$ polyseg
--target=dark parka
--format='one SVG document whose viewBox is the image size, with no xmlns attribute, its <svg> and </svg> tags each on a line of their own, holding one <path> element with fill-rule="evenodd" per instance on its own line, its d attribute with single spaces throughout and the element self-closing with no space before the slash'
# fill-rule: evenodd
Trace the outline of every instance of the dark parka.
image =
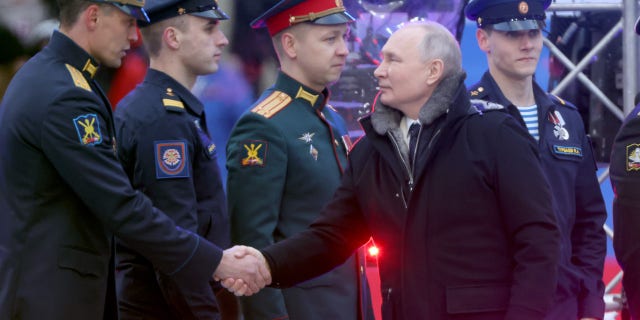
<svg viewBox="0 0 640 320">
<path fill-rule="evenodd" d="M 613 144 L 610 164 L 611 182 L 614 190 L 613 211 L 615 237 L 614 238 L 614 248 L 617 259 L 624 272 L 623 285 L 627 298 L 632 319 L 640 319 L 640 153 L 640 104 L 629 114 L 618 132 Z"/>
<path fill-rule="evenodd" d="M 538 111 L 539 142 L 537 144 L 543 170 L 549 182 L 553 196 L 553 205 L 561 237 L 561 247 L 558 276 L 558 287 L 553 301 L 560 303 L 568 299 L 577 299 L 579 318 L 602 318 L 604 314 L 604 285 L 602 280 L 604 263 L 606 252 L 606 236 L 603 228 L 607 215 L 602 195 L 596 173 L 597 167 L 593 156 L 590 139 L 586 136 L 582 120 L 575 106 L 545 92 L 534 82 L 534 96 Z M 506 111 L 519 122 L 522 128 L 526 128 L 523 118 L 517 108 L 502 93 L 490 73 L 486 71 L 480 82 L 469 88 L 472 98 L 495 102 L 504 106 Z"/>
<path fill-rule="evenodd" d="M 381 250 L 379 263 L 383 304 L 383 319 L 542 319 L 550 304 L 556 283 L 556 265 L 558 257 L 558 233 L 551 205 L 551 195 L 541 170 L 533 139 L 511 117 L 502 112 L 484 112 L 471 105 L 462 81 L 463 75 L 446 78 L 421 110 L 419 120 L 423 124 L 417 147 L 416 169 L 412 172 L 406 164 L 407 150 L 399 129 L 402 113 L 376 102 L 374 114 L 360 121 L 366 134 L 351 151 L 350 165 L 333 200 L 309 230 L 263 250 L 270 264 L 274 286 L 287 286 L 324 271 L 342 261 L 358 246 L 372 236 Z"/>
<path fill-rule="evenodd" d="M 160 270 L 183 283 L 202 283 L 210 278 L 222 256 L 221 250 L 193 233 L 176 227 L 170 219 L 152 206 L 151 201 L 133 189 L 116 155 L 114 126 L 109 103 L 100 88 L 92 78 L 98 64 L 93 58 L 62 33 L 55 32 L 48 46 L 23 66 L 13 79 L 0 106 L 0 207 L 7 223 L 0 226 L 0 232 L 7 233 L 6 241 L 0 244 L 6 248 L 5 256 L 0 258 L 0 319 L 116 319 L 113 258 L 113 235 L 117 236 L 148 259 Z"/>
</svg>

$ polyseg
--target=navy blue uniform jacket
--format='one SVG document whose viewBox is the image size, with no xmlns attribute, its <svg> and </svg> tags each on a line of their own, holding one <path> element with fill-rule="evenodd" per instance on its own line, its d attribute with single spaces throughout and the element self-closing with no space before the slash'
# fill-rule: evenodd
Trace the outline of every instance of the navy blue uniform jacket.
<svg viewBox="0 0 640 320">
<path fill-rule="evenodd" d="M 624 272 L 623 283 L 632 319 L 640 319 L 640 104 L 627 117 L 618 132 L 613 145 L 610 164 L 611 182 L 614 190 L 613 215 L 615 237 L 614 238 L 614 248 L 617 259 Z"/>
<path fill-rule="evenodd" d="M 596 173 L 597 169 L 592 151 L 591 143 L 585 132 L 582 120 L 575 106 L 546 93 L 534 82 L 534 96 L 538 108 L 539 140 L 537 147 L 540 155 L 542 167 L 551 187 L 553 196 L 553 204 L 561 235 L 561 255 L 559 264 L 558 283 L 555 301 L 560 302 L 567 299 L 578 299 L 578 318 L 586 317 L 599 318 L 604 317 L 604 285 L 602 280 L 604 263 L 606 252 L 606 235 L 603 228 L 607 215 Z M 489 73 L 486 72 L 480 82 L 470 88 L 472 98 L 490 101 L 503 105 L 508 113 L 517 120 L 522 127 L 526 128 L 524 121 L 516 107 L 506 99 Z"/>
<path fill-rule="evenodd" d="M 225 196 L 217 162 L 217 147 L 211 140 L 206 127 L 203 105 L 189 90 L 164 73 L 150 68 L 144 82 L 120 102 L 115 113 L 116 128 L 118 139 L 118 154 L 134 188 L 141 191 L 150 198 L 155 206 L 164 212 L 181 227 L 197 234 L 221 247 L 228 247 L 230 243 L 229 226 Z M 149 301 L 148 295 L 162 297 L 155 284 L 149 284 L 146 279 L 155 279 L 153 269 L 149 262 L 125 245 L 118 245 L 116 262 L 118 269 L 118 291 L 122 296 Z M 206 296 L 201 298 L 213 307 L 215 303 L 214 293 L 205 281 L 199 287 L 205 286 L 201 292 Z M 149 294 L 140 287 L 147 286 L 146 290 L 156 291 Z M 163 305 L 161 297 L 156 305 Z M 195 288 L 185 288 L 182 290 L 195 290 Z M 165 297 L 173 296 L 166 292 Z M 156 308 L 160 313 L 164 309 Z M 190 304 L 188 297 L 185 303 Z"/>
<path fill-rule="evenodd" d="M 115 318 L 115 296 L 113 288 L 113 235 L 117 236 L 152 262 L 162 271 L 185 283 L 208 281 L 221 258 L 221 250 L 191 232 L 179 228 L 143 195 L 133 189 L 116 155 L 111 107 L 99 87 L 92 78 L 97 62 L 63 33 L 55 32 L 49 45 L 22 67 L 9 86 L 0 108 L 0 201 L 8 210 L 0 213 L 7 217 L 8 223 L 0 227 L 2 232 L 9 232 L 8 242 L 3 243 L 7 251 L 0 263 L 0 319 L 92 319 Z"/>
<path fill-rule="evenodd" d="M 417 146 L 415 171 L 406 165 L 407 148 L 398 129 L 403 114 L 376 101 L 374 114 L 361 120 L 365 135 L 354 147 L 349 157 L 350 164 L 332 201 L 307 231 L 263 249 L 271 268 L 274 286 L 287 286 L 325 271 L 344 260 L 358 246 L 372 236 L 380 248 L 379 264 L 383 302 L 382 311 L 384 320 L 399 319 L 542 319 L 550 305 L 556 282 L 556 266 L 558 255 L 558 233 L 551 205 L 551 194 L 539 164 L 533 140 L 511 117 L 502 112 L 482 112 L 472 106 L 460 76 L 443 80 L 420 112 L 421 130 Z"/>
</svg>

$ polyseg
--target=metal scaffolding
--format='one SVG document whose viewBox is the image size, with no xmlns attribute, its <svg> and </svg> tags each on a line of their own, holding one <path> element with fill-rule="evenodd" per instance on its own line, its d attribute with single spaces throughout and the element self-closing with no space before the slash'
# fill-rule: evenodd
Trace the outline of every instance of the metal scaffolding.
<svg viewBox="0 0 640 320">
<path fill-rule="evenodd" d="M 606 108 L 619 119 L 623 120 L 625 116 L 631 112 L 634 107 L 634 101 L 638 86 L 637 79 L 638 75 L 637 62 L 637 36 L 634 31 L 634 26 L 638 10 L 638 0 L 622 0 L 618 3 L 553 3 L 547 10 L 552 12 L 565 11 L 622 11 L 621 19 L 614 26 L 591 50 L 583 59 L 576 64 L 572 63 L 552 41 L 544 39 L 544 43 L 550 51 L 571 72 L 552 90 L 554 94 L 563 90 L 572 81 L 576 79 L 588 88 L 590 92 L 600 99 Z M 623 105 L 619 106 L 610 100 L 582 71 L 604 47 L 621 33 L 622 34 L 623 58 Z M 606 311 L 618 311 L 622 309 L 622 300 L 619 294 L 611 294 L 612 289 L 621 281 L 623 274 L 621 270 L 606 286 L 605 293 L 607 304 Z M 600 184 L 607 180 L 609 173 L 609 167 L 599 178 Z M 613 239 L 614 234 L 612 229 L 605 223 L 604 228 L 608 236 Z"/>
</svg>

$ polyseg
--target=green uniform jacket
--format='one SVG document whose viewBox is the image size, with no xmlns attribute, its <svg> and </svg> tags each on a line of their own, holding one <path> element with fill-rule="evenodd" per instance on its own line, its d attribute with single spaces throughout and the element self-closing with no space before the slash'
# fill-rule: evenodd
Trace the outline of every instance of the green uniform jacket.
<svg viewBox="0 0 640 320">
<path fill-rule="evenodd" d="M 227 147 L 227 166 L 228 172 L 227 189 L 233 243 L 262 248 L 291 236 L 307 228 L 318 216 L 321 210 L 332 197 L 339 184 L 347 162 L 347 152 L 350 144 L 345 122 L 332 107 L 326 106 L 328 90 L 319 93 L 314 91 L 281 72 L 274 86 L 266 90 L 255 104 L 238 121 L 231 134 Z M 359 282 L 357 262 L 355 254 L 343 265 L 326 274 L 293 287 L 281 290 L 268 288 L 253 296 L 241 299 L 245 319 L 357 319 L 360 308 L 358 294 Z"/>
</svg>

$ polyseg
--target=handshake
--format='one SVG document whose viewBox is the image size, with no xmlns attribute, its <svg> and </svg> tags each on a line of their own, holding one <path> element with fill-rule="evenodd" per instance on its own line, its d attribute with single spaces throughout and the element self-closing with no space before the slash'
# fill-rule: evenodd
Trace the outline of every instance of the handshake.
<svg viewBox="0 0 640 320">
<path fill-rule="evenodd" d="M 259 250 L 254 248 L 245 246 L 235 246 L 224 251 L 223 256 L 219 265 L 214 274 L 214 279 L 220 281 L 223 287 L 238 296 L 249 296 L 255 294 L 267 285 L 271 284 L 271 274 L 266 260 Z"/>
</svg>

